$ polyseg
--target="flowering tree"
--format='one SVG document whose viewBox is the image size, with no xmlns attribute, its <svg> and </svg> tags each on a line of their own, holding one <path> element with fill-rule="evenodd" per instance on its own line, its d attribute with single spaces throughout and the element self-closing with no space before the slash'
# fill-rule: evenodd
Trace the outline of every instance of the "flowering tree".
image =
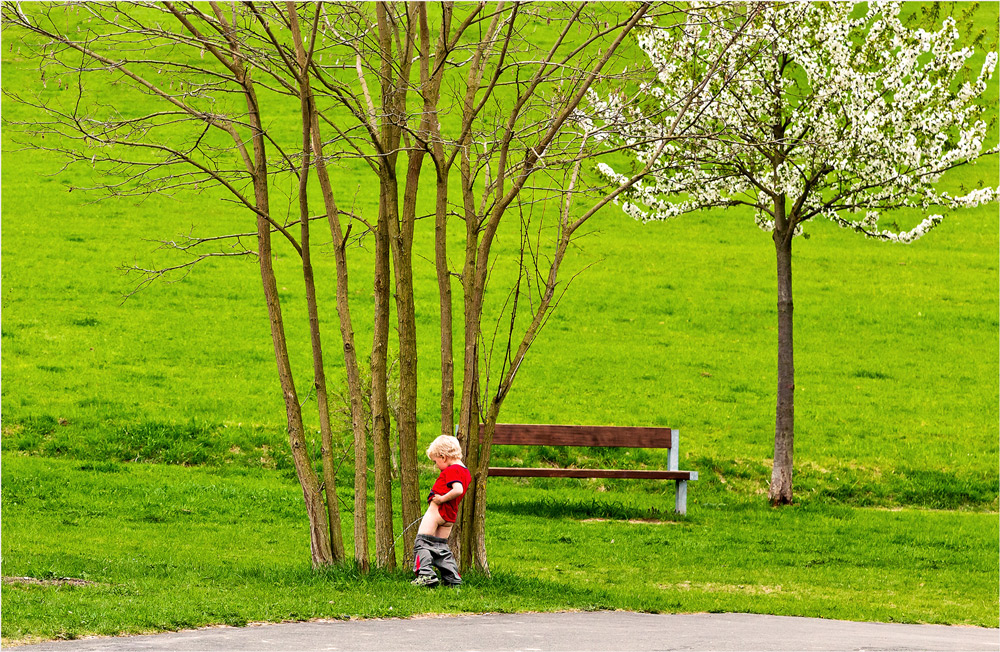
<svg viewBox="0 0 1000 652">
<path fill-rule="evenodd" d="M 974 51 L 961 45 L 955 19 L 948 17 L 937 31 L 908 28 L 901 19 L 899 2 L 769 4 L 726 53 L 727 73 L 712 81 L 695 101 L 698 111 L 688 111 L 678 132 L 704 136 L 661 142 L 660 135 L 670 124 L 683 90 L 718 48 L 726 23 L 742 20 L 750 5 L 705 7 L 693 15 L 715 15 L 716 21 L 688 21 L 683 30 L 662 30 L 649 24 L 639 34 L 639 44 L 659 71 L 656 79 L 642 86 L 648 100 L 645 112 L 619 110 L 621 98 L 593 99 L 594 121 L 608 130 L 610 143 L 628 148 L 639 167 L 656 160 L 654 173 L 628 190 L 622 209 L 637 220 L 661 220 L 708 207 L 750 206 L 759 227 L 772 234 L 776 253 L 778 300 L 778 377 L 774 459 L 769 498 L 774 505 L 792 502 L 794 395 L 791 242 L 807 221 L 820 217 L 872 239 L 903 243 L 914 242 L 943 220 L 943 210 L 976 206 L 994 199 L 1000 189 L 978 188 L 956 196 L 935 187 L 945 171 L 983 156 L 987 129 L 981 97 L 997 63 L 997 54 L 991 51 L 974 79 L 966 64 Z M 882 212 L 905 207 L 921 210 L 927 216 L 910 231 L 895 232 L 879 227 Z M 600 163 L 599 174 L 617 183 L 628 175 Z"/>
</svg>

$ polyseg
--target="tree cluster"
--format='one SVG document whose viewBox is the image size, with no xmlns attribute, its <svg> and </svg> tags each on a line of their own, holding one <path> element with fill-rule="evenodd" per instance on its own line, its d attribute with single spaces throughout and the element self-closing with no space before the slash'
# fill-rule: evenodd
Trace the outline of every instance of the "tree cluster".
<svg viewBox="0 0 1000 652">
<path fill-rule="evenodd" d="M 22 141 L 103 171 L 98 189 L 118 198 L 209 189 L 222 193 L 254 226 L 243 233 L 189 237 L 169 244 L 192 255 L 181 265 L 147 268 L 141 285 L 214 256 L 251 255 L 258 262 L 292 455 L 308 513 L 313 565 L 337 564 L 345 559 L 326 368 L 332 363 L 320 329 L 323 306 L 313 262 L 317 223 L 324 224 L 335 260 L 340 359 L 347 379 L 354 450 L 354 560 L 362 569 L 370 566 L 367 492 L 373 483 L 376 565 L 395 567 L 391 425 L 396 431 L 403 527 L 419 520 L 416 314 L 413 242 L 419 219 L 434 231 L 434 259 L 440 318 L 440 434 L 457 433 L 473 476 L 453 538 L 462 566 L 488 570 L 485 543 L 486 485 L 494 425 L 526 354 L 569 284 L 559 274 L 573 239 L 595 213 L 642 177 L 642 170 L 610 185 L 590 173 L 593 159 L 610 153 L 587 130 L 580 103 L 595 89 L 638 88 L 648 71 L 625 60 L 633 30 L 645 22 L 671 24 L 686 11 L 671 4 L 531 3 L 161 3 L 3 4 L 3 22 L 46 78 L 69 86 L 57 98 L 47 93 L 8 93 L 8 98 L 31 107 L 39 119 L 19 127 Z M 312 358 L 311 378 L 304 380 L 291 366 L 286 320 L 273 258 L 276 251 L 294 251 L 306 297 Z M 375 295 L 368 370 L 364 370 L 348 289 L 352 231 L 375 242 L 374 266 L 365 281 Z M 359 162 L 368 187 L 378 187 L 378 210 L 371 215 L 348 210 L 338 174 L 357 174 Z M 310 456 L 301 395 L 304 381 L 315 392 L 322 443 L 319 474 Z M 500 232 L 520 234 L 518 260 L 500 260 L 493 249 Z M 398 406 L 389 405 L 389 344 L 394 330 L 398 353 Z M 704 76 L 688 80 L 677 114 L 718 70 L 710 65 Z M 275 197 L 281 191 L 296 199 L 299 214 L 283 219 Z M 510 270 L 511 287 L 490 288 L 497 265 Z M 497 314 L 485 315 L 487 290 L 506 298 Z M 411 562 L 414 530 L 403 530 L 405 562 Z"/>
</svg>

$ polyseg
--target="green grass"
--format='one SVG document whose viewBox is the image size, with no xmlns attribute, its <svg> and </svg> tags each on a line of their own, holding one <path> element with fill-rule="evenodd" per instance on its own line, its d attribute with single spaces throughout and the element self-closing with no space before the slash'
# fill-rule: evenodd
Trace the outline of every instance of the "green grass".
<svg viewBox="0 0 1000 652">
<path fill-rule="evenodd" d="M 130 219 L 109 223 L 98 209 L 57 194 L 44 195 L 47 210 L 37 211 L 28 197 L 45 192 L 4 166 L 3 447 L 45 455 L 195 463 L 284 464 L 283 413 L 263 310 L 251 265 L 207 266 L 176 285 L 157 285 L 121 304 L 128 282 L 113 266 L 148 248 L 141 236 L 171 229 L 153 224 L 156 213 L 128 207 Z M 879 245 L 817 222 L 813 237 L 796 244 L 796 450 L 799 469 L 827 469 L 832 477 L 860 474 L 869 481 L 923 469 L 960 484 L 997 484 L 997 222 L 993 205 L 954 214 L 924 240 L 907 247 Z M 733 460 L 760 470 L 770 456 L 773 436 L 776 333 L 770 241 L 743 216 L 698 216 L 661 225 L 640 225 L 608 211 L 596 224 L 604 230 L 573 255 L 577 263 L 603 259 L 577 280 L 534 347 L 500 416 L 503 421 L 668 426 L 681 428 L 682 453 L 690 460 Z M 436 433 L 438 396 L 435 301 L 418 300 L 420 387 L 418 418 L 422 445 Z M 308 339 L 297 316 L 305 313 L 298 293 L 286 305 L 301 388 L 309 385 Z M 359 346 L 367 346 L 365 289 L 360 270 L 355 285 Z M 60 241 L 70 214 L 80 230 L 92 231 L 92 246 Z M 326 323 L 333 384 L 341 383 L 333 324 Z M 972 508 L 997 509 L 996 491 L 965 503 Z M 28 175 L 51 168 L 25 159 Z M 315 428 L 315 403 L 306 401 L 306 413 Z M 285 269 L 289 291 L 299 288 L 293 273 Z M 184 210 L 203 210 L 195 200 Z M 329 260 L 321 278 L 330 279 Z"/>
<path fill-rule="evenodd" d="M 671 426 L 681 430 L 681 465 L 702 475 L 689 489 L 689 517 L 671 516 L 672 488 L 660 482 L 492 481 L 487 532 L 494 578 L 472 576 L 461 594 L 412 590 L 403 574 L 311 573 L 301 496 L 291 471 L 280 396 L 257 268 L 251 260 L 203 263 L 181 282 L 157 284 L 122 302 L 137 280 L 116 270 L 123 263 L 173 262 L 148 239 L 252 231 L 252 219 L 210 193 L 101 202 L 68 186 L 93 182 L 96 173 L 86 167 L 61 174 L 53 157 L 18 151 L 8 127 L 3 130 L 2 322 L 3 576 L 88 578 L 88 586 L 3 586 L 4 641 L 182 628 L 201 624 L 448 611 L 622 608 L 658 611 L 749 611 L 857 619 L 997 625 L 998 434 L 998 250 L 997 204 L 953 213 L 927 237 L 910 246 L 876 244 L 822 222 L 809 224 L 794 250 L 796 365 L 796 506 L 775 512 L 764 505 L 773 441 L 777 335 L 773 244 L 742 211 L 713 212 L 645 226 L 608 207 L 571 250 L 564 279 L 585 267 L 532 349 L 501 414 L 501 421 Z M 420 445 L 438 432 L 437 294 L 430 223 L 418 223 L 416 249 Z M 291 248 L 278 246 L 276 264 L 301 397 L 318 448 L 304 294 Z M 661 466 L 659 452 L 502 449 L 496 459 L 515 464 Z M 372 242 L 351 249 L 351 296 L 360 351 L 370 346 Z M 341 387 L 331 253 L 325 240 L 315 254 L 331 383 Z M 4 89 L 37 88 L 37 70 L 11 47 L 3 50 Z M 377 204 L 354 167 L 337 170 L 337 192 L 369 215 Z M 997 155 L 947 175 L 948 188 L 998 182 Z M 497 265 L 487 330 L 491 330 L 512 275 Z M 517 233 L 503 232 L 493 252 L 509 262 L 518 244 Z M 997 5 L 983 5 L 979 21 L 995 33 Z M 269 115 L 275 125 L 291 125 L 297 105 Z M 27 119 L 24 109 L 4 99 L 4 119 Z M 906 229 L 923 217 L 910 211 L 894 217 Z M 274 201 L 284 209 L 286 187 L 276 183 Z M 997 106 L 997 81 L 982 101 Z"/>
<path fill-rule="evenodd" d="M 548 490 L 517 481 L 494 482 L 487 530 L 493 577 L 471 574 L 461 591 L 410 587 L 408 572 L 360 574 L 350 567 L 315 573 L 307 565 L 308 537 L 294 480 L 265 471 L 140 464 L 88 463 L 4 454 L 4 576 L 85 579 L 90 585 L 4 585 L 4 642 L 172 630 L 209 624 L 443 613 L 623 609 L 652 612 L 749 612 L 892 622 L 922 622 L 997 626 L 997 570 L 994 546 L 998 533 L 996 515 L 911 509 L 896 511 L 839 507 L 815 500 L 777 511 L 757 501 L 699 502 L 686 518 L 661 514 L 672 504 L 671 489 L 595 492 L 584 484 L 565 482 Z"/>
</svg>

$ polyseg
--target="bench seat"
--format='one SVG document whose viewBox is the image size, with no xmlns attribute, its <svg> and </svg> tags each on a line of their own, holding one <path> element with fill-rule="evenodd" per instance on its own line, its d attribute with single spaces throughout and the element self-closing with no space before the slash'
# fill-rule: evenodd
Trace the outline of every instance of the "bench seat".
<svg viewBox="0 0 1000 652">
<path fill-rule="evenodd" d="M 679 469 L 679 433 L 677 429 L 654 427 L 587 426 L 536 424 L 496 424 L 492 443 L 496 445 L 523 446 L 625 447 L 654 448 L 669 449 L 668 469 L 653 470 L 626 469 L 489 467 L 488 475 L 494 477 L 579 478 L 672 480 L 676 482 L 675 510 L 681 514 L 686 514 L 687 481 L 698 480 L 698 473 Z"/>
<path fill-rule="evenodd" d="M 489 467 L 489 476 L 508 477 L 541 477 L 564 478 L 611 478 L 634 479 L 698 480 L 698 473 L 691 471 L 604 469 L 546 468 L 504 467 Z"/>
</svg>

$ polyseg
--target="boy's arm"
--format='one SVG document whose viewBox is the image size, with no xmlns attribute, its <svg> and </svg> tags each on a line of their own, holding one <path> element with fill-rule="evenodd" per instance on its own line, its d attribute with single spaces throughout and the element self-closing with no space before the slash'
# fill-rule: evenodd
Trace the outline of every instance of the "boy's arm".
<svg viewBox="0 0 1000 652">
<path fill-rule="evenodd" d="M 463 494 L 464 489 L 462 484 L 460 482 L 456 482 L 451 485 L 451 489 L 446 494 L 440 495 L 434 495 L 431 500 L 436 504 L 441 504 L 449 501 Z"/>
</svg>

